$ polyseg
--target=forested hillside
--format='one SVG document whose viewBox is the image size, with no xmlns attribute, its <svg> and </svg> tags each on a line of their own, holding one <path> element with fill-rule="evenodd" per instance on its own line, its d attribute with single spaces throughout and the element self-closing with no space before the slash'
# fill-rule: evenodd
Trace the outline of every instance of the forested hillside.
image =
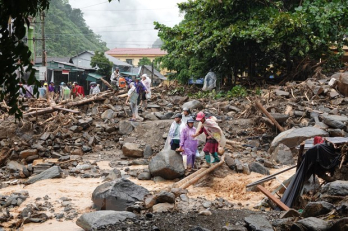
<svg viewBox="0 0 348 231">
<path fill-rule="evenodd" d="M 46 11 L 45 24 L 46 49 L 48 57 L 66 56 L 67 57 L 76 55 L 76 54 L 86 50 L 99 51 L 107 51 L 106 43 L 101 40 L 100 36 L 96 34 L 87 26 L 83 17 L 83 12 L 79 9 L 72 9 L 67 0 L 55 0 L 50 2 L 50 6 L 48 11 Z M 41 22 L 40 18 L 36 18 L 35 29 L 35 38 L 41 38 Z M 36 42 L 36 53 L 38 57 L 42 55 L 42 45 L 41 40 Z"/>
</svg>

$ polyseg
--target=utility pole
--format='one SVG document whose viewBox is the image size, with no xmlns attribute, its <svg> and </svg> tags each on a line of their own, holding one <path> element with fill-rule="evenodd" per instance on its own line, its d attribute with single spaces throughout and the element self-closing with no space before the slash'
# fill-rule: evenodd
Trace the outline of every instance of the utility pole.
<svg viewBox="0 0 348 231">
<path fill-rule="evenodd" d="M 152 64 L 151 68 L 152 66 L 151 75 L 151 84 L 153 85 L 154 71 L 154 61 L 152 61 Z"/>
<path fill-rule="evenodd" d="M 46 66 L 46 58 L 45 43 L 45 38 L 44 23 L 45 14 L 43 10 L 41 13 L 41 17 L 42 25 L 41 23 L 42 37 L 42 66 Z"/>
</svg>

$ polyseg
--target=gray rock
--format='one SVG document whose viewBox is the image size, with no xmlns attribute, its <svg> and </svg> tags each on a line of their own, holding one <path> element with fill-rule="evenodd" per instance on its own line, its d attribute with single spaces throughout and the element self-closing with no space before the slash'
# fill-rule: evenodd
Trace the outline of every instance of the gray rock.
<svg viewBox="0 0 348 231">
<path fill-rule="evenodd" d="M 188 192 L 188 190 L 187 189 L 177 188 L 172 188 L 171 190 L 172 194 L 173 192 L 176 197 L 177 197 L 183 194 L 187 194 Z"/>
<path fill-rule="evenodd" d="M 50 133 L 48 132 L 43 133 L 45 134 L 41 134 L 43 135 L 39 138 L 42 140 L 46 140 L 50 137 Z"/>
<path fill-rule="evenodd" d="M 335 222 L 332 226 L 330 230 L 333 231 L 346 231 L 348 226 L 348 217 L 345 217 L 336 221 Z"/>
<path fill-rule="evenodd" d="M 156 196 L 150 194 L 148 195 L 147 195 L 144 201 L 144 205 L 146 209 L 147 207 L 147 209 L 152 207 L 156 204 L 157 200 Z"/>
<path fill-rule="evenodd" d="M 199 101 L 197 100 L 193 100 L 188 102 L 187 102 L 182 105 L 182 108 L 187 108 L 191 110 L 194 109 L 199 109 L 199 110 L 204 108 L 203 104 Z"/>
<path fill-rule="evenodd" d="M 153 121 L 158 120 L 158 117 L 153 113 L 149 113 L 145 115 L 145 119 Z"/>
<path fill-rule="evenodd" d="M 344 131 L 340 129 L 329 129 L 327 130 L 329 133 L 331 138 L 332 137 L 344 137 L 345 135 Z"/>
<path fill-rule="evenodd" d="M 181 155 L 177 154 L 175 151 L 171 150 L 162 150 L 162 151 L 152 158 L 149 165 L 149 169 L 152 176 L 160 176 L 165 179 L 172 180 L 179 177 L 183 176 L 185 171 L 183 164 Z"/>
<path fill-rule="evenodd" d="M 189 230 L 190 231 L 211 231 L 211 230 L 204 228 L 203 228 L 199 226 L 198 226 L 196 227 L 195 227 Z"/>
<path fill-rule="evenodd" d="M 163 120 L 171 119 L 174 114 L 173 112 L 168 112 L 169 113 L 165 113 L 163 116 L 159 117 L 162 121 Z"/>
<path fill-rule="evenodd" d="M 315 217 L 329 213 L 333 208 L 334 210 L 334 205 L 333 205 L 330 203 L 323 201 L 319 201 L 321 202 L 309 202 L 306 206 L 302 214 L 302 217 L 306 218 L 307 217 Z"/>
<path fill-rule="evenodd" d="M 286 121 L 289 117 L 289 115 L 277 113 L 270 113 L 278 123 L 282 123 L 286 122 Z"/>
<path fill-rule="evenodd" d="M 104 111 L 101 116 L 102 119 L 106 119 L 110 120 L 110 119 L 114 118 L 115 114 L 113 110 L 109 109 L 105 111 Z"/>
<path fill-rule="evenodd" d="M 82 150 L 84 153 L 89 152 L 93 149 L 92 148 L 86 145 L 83 145 L 82 148 Z"/>
<path fill-rule="evenodd" d="M 279 144 L 276 148 L 272 156 L 272 159 L 276 161 L 278 163 L 285 165 L 291 165 L 295 163 L 295 161 L 292 154 L 291 150 L 286 146 L 283 144 Z"/>
<path fill-rule="evenodd" d="M 9 161 L 6 166 L 7 169 L 11 172 L 15 172 L 20 171 L 22 170 L 24 166 L 21 164 L 15 161 Z"/>
<path fill-rule="evenodd" d="M 309 217 L 301 220 L 297 222 L 292 225 L 291 230 L 296 230 L 321 231 L 328 231 L 330 227 L 329 223 L 321 219 L 313 217 Z"/>
<path fill-rule="evenodd" d="M 103 183 L 103 184 L 98 186 L 94 191 L 92 195 L 92 200 L 95 205 L 98 209 L 105 210 L 115 210 L 119 211 L 126 210 L 126 208 L 138 201 L 143 201 L 145 196 L 150 192 L 145 188 L 135 184 L 129 180 L 121 178 L 115 181 Z"/>
<path fill-rule="evenodd" d="M 98 230 L 105 229 L 105 227 L 108 227 L 114 225 L 127 219 L 131 219 L 136 218 L 136 215 L 133 213 L 125 211 L 96 211 L 94 212 L 86 213 L 79 217 L 76 222 L 77 225 L 87 231 L 94 230 Z"/>
<path fill-rule="evenodd" d="M 250 164 L 249 167 L 250 171 L 258 173 L 265 175 L 270 175 L 270 174 L 269 170 L 262 165 L 262 164 L 255 162 L 254 162 Z"/>
<path fill-rule="evenodd" d="M 143 150 L 141 149 L 139 144 L 133 143 L 125 143 L 122 148 L 123 153 L 125 156 L 132 157 L 143 157 Z"/>
<path fill-rule="evenodd" d="M 251 173 L 250 168 L 249 170 L 249 165 L 246 163 L 244 163 L 243 166 L 243 174 L 245 174 L 250 175 Z"/>
<path fill-rule="evenodd" d="M 226 165 L 231 169 L 234 170 L 236 168 L 236 164 L 234 160 L 230 155 L 226 155 L 225 160 Z"/>
<path fill-rule="evenodd" d="M 56 178 L 60 178 L 62 174 L 62 171 L 60 167 L 58 166 L 54 166 L 44 171 L 37 175 L 31 177 L 24 183 L 27 184 L 32 184 L 38 181 L 48 179 Z"/>
<path fill-rule="evenodd" d="M 174 203 L 175 201 L 175 195 L 173 193 L 164 191 L 161 191 L 157 196 L 157 202 L 160 203 Z"/>
<path fill-rule="evenodd" d="M 305 127 L 303 128 L 293 128 L 285 131 L 279 134 L 273 140 L 270 147 L 270 153 L 272 153 L 279 144 L 282 143 L 290 148 L 295 147 L 301 143 L 303 141 L 316 136 L 321 136 L 325 137 L 329 135 L 327 132 L 321 129 L 313 127 Z"/>
<path fill-rule="evenodd" d="M 121 171 L 116 168 L 115 168 L 111 170 L 104 180 L 105 181 L 113 181 L 117 179 L 122 177 Z"/>
<path fill-rule="evenodd" d="M 188 100 L 188 96 L 171 96 L 169 100 L 174 104 L 179 105 Z"/>
<path fill-rule="evenodd" d="M 143 172 L 141 173 L 136 177 L 140 180 L 150 180 L 151 178 L 151 174 L 148 172 Z"/>
<path fill-rule="evenodd" d="M 244 220 L 253 231 L 273 231 L 272 225 L 270 223 L 264 216 L 260 215 L 250 215 L 252 216 L 245 217 Z"/>
<path fill-rule="evenodd" d="M 84 128 L 85 129 L 89 127 L 93 120 L 93 118 L 89 117 L 81 119 L 78 120 L 78 125 Z"/>
<path fill-rule="evenodd" d="M 347 117 L 332 115 L 322 115 L 321 118 L 322 118 L 324 123 L 333 128 L 340 129 L 342 129 L 346 127 L 344 123 L 344 122 L 348 122 L 348 118 Z"/>
<path fill-rule="evenodd" d="M 124 121 L 120 121 L 119 124 L 119 134 L 123 135 L 127 135 L 131 133 L 133 131 L 134 127 L 132 123 L 128 121 L 122 120 Z"/>
<path fill-rule="evenodd" d="M 144 158 L 150 158 L 151 157 L 153 153 L 152 148 L 150 145 L 146 145 L 143 153 Z"/>
<path fill-rule="evenodd" d="M 348 194 L 348 181 L 344 181 L 339 180 L 332 182 L 331 182 L 327 184 L 322 187 L 321 192 L 323 194 L 328 194 L 334 196 L 347 196 Z"/>
</svg>

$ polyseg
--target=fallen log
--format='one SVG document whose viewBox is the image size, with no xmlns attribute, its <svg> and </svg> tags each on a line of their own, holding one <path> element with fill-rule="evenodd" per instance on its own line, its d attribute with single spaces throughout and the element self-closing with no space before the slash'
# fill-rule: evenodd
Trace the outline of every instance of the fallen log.
<svg viewBox="0 0 348 231">
<path fill-rule="evenodd" d="M 199 172 L 197 171 L 196 173 L 198 174 L 193 173 L 196 174 L 189 180 L 181 185 L 180 188 L 184 188 L 183 189 L 187 188 L 198 181 L 203 177 L 211 172 L 225 163 L 224 160 L 224 156 L 223 154 L 219 163 L 215 164 L 208 168 L 203 171 Z"/>
<path fill-rule="evenodd" d="M 116 88 L 114 87 L 108 82 L 102 78 L 100 79 L 108 88 L 113 90 L 115 91 L 117 90 L 113 88 Z"/>
<path fill-rule="evenodd" d="M 274 123 L 278 129 L 279 131 L 283 132 L 286 130 L 281 126 L 279 124 L 269 112 L 263 107 L 259 101 L 256 101 L 255 104 L 257 107 L 258 108 Z"/>
</svg>

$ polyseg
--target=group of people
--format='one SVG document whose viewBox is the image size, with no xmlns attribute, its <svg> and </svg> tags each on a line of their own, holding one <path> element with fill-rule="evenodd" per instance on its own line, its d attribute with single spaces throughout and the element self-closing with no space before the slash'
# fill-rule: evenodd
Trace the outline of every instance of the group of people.
<svg viewBox="0 0 348 231">
<path fill-rule="evenodd" d="M 39 92 L 39 98 L 55 98 L 56 95 L 61 100 L 65 100 L 78 97 L 85 97 L 84 88 L 76 82 L 72 83 L 73 84 L 69 83 L 61 82 L 59 86 L 55 87 L 54 82 L 50 82 L 49 86 L 48 83 L 44 82 L 38 90 Z M 98 93 L 101 91 L 98 92 L 99 87 L 95 82 L 91 82 L 91 91 L 89 91 L 94 93 L 94 94 Z"/>
<path fill-rule="evenodd" d="M 174 121 L 170 128 L 165 149 L 170 149 L 181 153 L 183 161 L 183 164 L 186 170 L 186 175 L 192 172 L 195 165 L 196 156 L 200 156 L 198 149 L 199 139 L 205 143 L 203 150 L 204 153 L 205 165 L 201 167 L 209 167 L 213 163 L 221 162 L 218 153 L 220 147 L 225 147 L 226 141 L 223 132 L 216 122 L 216 117 L 207 117 L 203 112 L 199 112 L 196 117 L 196 121 L 199 122 L 197 128 L 194 127 L 195 120 L 190 116 L 190 111 L 185 107 L 182 114 L 176 114 L 174 117 Z M 211 156 L 213 157 L 213 161 L 211 160 Z"/>
<path fill-rule="evenodd" d="M 140 78 L 136 78 L 135 82 L 131 82 L 129 86 L 130 87 L 128 91 L 128 96 L 126 100 L 126 104 L 129 104 L 132 112 L 132 116 L 131 121 L 134 121 L 138 119 L 138 106 L 142 106 L 146 111 L 147 107 L 147 100 L 151 98 L 151 79 L 146 75 L 148 74 L 143 74 Z"/>
</svg>

